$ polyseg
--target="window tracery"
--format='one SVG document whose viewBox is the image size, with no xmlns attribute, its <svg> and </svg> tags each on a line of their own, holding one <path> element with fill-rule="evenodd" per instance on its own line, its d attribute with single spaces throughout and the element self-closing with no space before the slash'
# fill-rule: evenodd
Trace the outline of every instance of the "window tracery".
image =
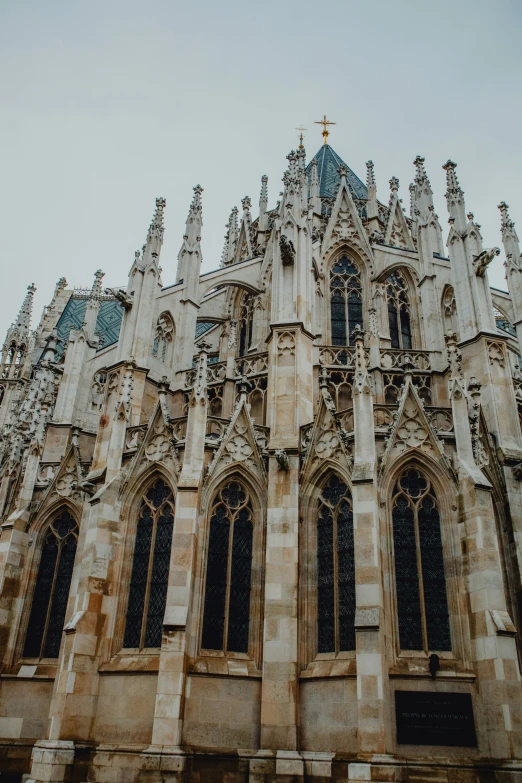
<svg viewBox="0 0 522 783">
<path fill-rule="evenodd" d="M 362 290 L 360 272 L 352 260 L 344 255 L 336 261 L 330 272 L 330 297 L 332 345 L 346 346 L 354 344 L 352 333 L 356 325 L 363 326 L 362 307 Z"/>
<path fill-rule="evenodd" d="M 152 354 L 162 362 L 166 362 L 168 347 L 173 338 L 173 324 L 169 315 L 164 313 L 159 316 L 156 327 L 153 344 Z"/>
<path fill-rule="evenodd" d="M 403 277 L 398 271 L 393 271 L 388 277 L 386 281 L 386 288 L 389 328 L 392 348 L 401 349 L 412 349 L 411 321 L 411 307 L 410 305 L 407 286 Z"/>
<path fill-rule="evenodd" d="M 444 330 L 445 334 L 458 333 L 458 328 L 455 293 L 452 286 L 447 286 L 443 295 L 443 308 Z"/>
<path fill-rule="evenodd" d="M 248 492 L 239 481 L 233 480 L 225 484 L 216 495 L 210 517 L 202 637 L 202 649 L 236 653 L 247 653 L 249 649 L 251 578 L 252 573 L 253 511 Z"/>
<path fill-rule="evenodd" d="M 251 293 L 246 293 L 243 297 L 238 321 L 239 331 L 239 356 L 245 356 L 252 346 L 254 318 L 254 310 L 255 298 Z"/>
<path fill-rule="evenodd" d="M 318 653 L 336 653 L 355 650 L 355 573 L 352 498 L 347 486 L 336 474 L 331 474 L 323 487 L 318 501 L 317 518 L 317 627 Z"/>
<path fill-rule="evenodd" d="M 409 468 L 405 470 L 395 485 L 393 497 L 392 515 L 399 637 L 401 650 L 451 651 L 451 641 L 440 520 L 436 497 L 428 479 L 417 470 Z"/>
<path fill-rule="evenodd" d="M 78 539 L 78 526 L 68 510 L 64 510 L 50 522 L 43 541 L 39 566 L 34 591 L 30 615 L 25 638 L 23 653 L 24 657 L 39 658 L 57 658 L 59 653 Z"/>
<path fill-rule="evenodd" d="M 148 490 L 143 497 L 137 526 L 123 644 L 124 648 L 161 648 L 163 618 L 165 610 L 174 517 L 174 500 L 172 492 L 168 485 L 160 477 Z"/>
</svg>

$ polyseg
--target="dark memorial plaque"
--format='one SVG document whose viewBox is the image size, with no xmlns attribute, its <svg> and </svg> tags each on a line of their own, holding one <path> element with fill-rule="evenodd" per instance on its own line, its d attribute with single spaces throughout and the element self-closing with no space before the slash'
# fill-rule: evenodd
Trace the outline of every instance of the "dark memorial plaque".
<svg viewBox="0 0 522 783">
<path fill-rule="evenodd" d="M 476 741 L 471 694 L 453 693 L 406 691 L 395 691 L 395 698 L 397 734 L 397 742 L 401 744 L 458 746 L 476 746 Z"/>
</svg>

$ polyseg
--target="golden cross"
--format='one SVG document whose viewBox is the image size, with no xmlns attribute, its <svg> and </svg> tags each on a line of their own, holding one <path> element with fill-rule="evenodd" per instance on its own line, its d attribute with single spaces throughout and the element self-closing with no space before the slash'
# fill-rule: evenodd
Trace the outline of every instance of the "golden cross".
<svg viewBox="0 0 522 783">
<path fill-rule="evenodd" d="M 300 132 L 300 137 L 299 135 L 300 142 L 299 149 L 304 149 L 303 140 L 303 131 L 306 131 L 307 129 L 301 126 L 297 127 L 296 130 Z"/>
<path fill-rule="evenodd" d="M 328 143 L 327 140 L 329 133 L 327 126 L 331 125 L 335 125 L 336 123 L 327 120 L 326 116 L 325 114 L 322 121 L 315 121 L 314 124 L 319 124 L 323 126 L 322 134 L 323 136 L 325 146 Z"/>
</svg>

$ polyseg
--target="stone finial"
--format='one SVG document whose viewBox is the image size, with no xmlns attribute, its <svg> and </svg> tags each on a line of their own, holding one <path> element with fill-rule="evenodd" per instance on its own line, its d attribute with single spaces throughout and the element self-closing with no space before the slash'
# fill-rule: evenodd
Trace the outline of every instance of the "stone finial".
<svg viewBox="0 0 522 783">
<path fill-rule="evenodd" d="M 446 178 L 447 190 L 446 197 L 448 197 L 448 194 L 457 193 L 463 194 L 463 192 L 458 181 L 455 170 L 457 165 L 454 161 L 448 160 L 442 167 L 446 172 Z"/>
<path fill-rule="evenodd" d="M 415 182 L 418 184 L 424 184 L 425 182 L 429 184 L 429 180 L 424 166 L 425 158 L 417 155 L 413 163 L 416 168 Z"/>
<path fill-rule="evenodd" d="M 189 208 L 189 212 L 187 218 L 184 238 L 191 246 L 201 240 L 202 216 L 202 201 L 201 196 L 203 189 L 200 185 L 196 185 L 193 189 L 194 193 L 192 201 Z"/>
<path fill-rule="evenodd" d="M 316 158 L 315 157 L 312 161 L 311 178 L 310 183 L 311 181 L 311 186 L 315 186 L 319 187 L 319 186 L 318 163 Z"/>
<path fill-rule="evenodd" d="M 250 211 L 252 205 L 250 197 L 246 196 L 241 200 L 243 211 L 246 212 Z"/>
<path fill-rule="evenodd" d="M 15 327 L 24 331 L 25 332 L 29 330 L 32 312 L 34 298 L 34 294 L 37 290 L 34 284 L 28 286 L 26 294 L 14 325 Z"/>
<path fill-rule="evenodd" d="M 397 193 L 399 188 L 399 181 L 397 177 L 393 176 L 389 181 L 390 188 L 392 195 Z"/>
<path fill-rule="evenodd" d="M 413 219 L 414 217 L 414 207 L 415 195 L 416 187 L 414 183 L 410 183 L 409 187 L 410 197 L 410 215 Z"/>
<path fill-rule="evenodd" d="M 348 169 L 345 164 L 341 164 L 338 168 L 337 171 L 339 174 L 341 181 L 341 185 L 345 182 L 347 174 L 348 174 Z"/>
<path fill-rule="evenodd" d="M 511 220 L 510 216 L 508 211 L 509 207 L 503 200 L 498 206 L 501 214 L 501 230 L 503 235 L 506 233 L 515 233 L 514 227 L 515 225 L 513 220 Z"/>
<path fill-rule="evenodd" d="M 105 273 L 99 268 L 95 273 L 95 277 L 91 291 L 90 296 L 90 300 L 97 301 L 101 298 L 102 292 L 102 280 Z"/>
<path fill-rule="evenodd" d="M 166 200 L 163 198 L 156 198 L 156 209 L 151 223 L 149 229 L 147 239 L 149 243 L 154 237 L 162 241 L 164 232 L 164 209 L 166 205 Z"/>
<path fill-rule="evenodd" d="M 212 349 L 212 347 L 211 343 L 204 339 L 201 339 L 196 345 L 199 351 L 199 353 L 204 353 L 208 354 Z"/>
<path fill-rule="evenodd" d="M 367 174 L 366 181 L 367 189 L 374 188 L 376 187 L 376 183 L 374 171 L 374 164 L 372 160 L 366 161 Z"/>
<path fill-rule="evenodd" d="M 55 296 L 61 291 L 65 289 L 67 285 L 67 281 L 65 277 L 60 277 L 56 284 L 55 291 Z"/>
</svg>

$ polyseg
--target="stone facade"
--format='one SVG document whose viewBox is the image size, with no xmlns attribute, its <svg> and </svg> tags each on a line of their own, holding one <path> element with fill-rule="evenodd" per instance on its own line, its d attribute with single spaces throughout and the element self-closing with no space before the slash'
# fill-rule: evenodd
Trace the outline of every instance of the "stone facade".
<svg viewBox="0 0 522 783">
<path fill-rule="evenodd" d="M 162 285 L 160 263 L 166 201 L 158 199 L 145 246 L 135 254 L 126 288 L 103 290 L 100 270 L 91 290 L 69 289 L 62 277 L 36 331 L 30 331 L 33 285 L 4 341 L 0 383 L 0 769 L 7 780 L 121 782 L 170 781 L 265 783 L 303 780 L 487 782 L 522 778 L 522 693 L 520 667 L 522 540 L 522 261 L 518 239 L 506 203 L 500 206 L 509 293 L 489 288 L 486 268 L 500 249 L 483 249 L 480 228 L 466 208 L 453 161 L 445 164 L 450 229 L 445 247 L 423 158 L 416 157 L 409 216 L 401 206 L 398 179 L 391 178 L 389 204 L 379 202 L 372 162 L 364 184 L 326 143 L 307 166 L 303 147 L 289 154 L 281 200 L 270 210 L 267 177 L 262 178 L 258 219 L 247 196 L 231 211 L 220 268 L 201 273 L 202 187 L 195 187 L 173 284 Z M 397 694 L 425 699 L 428 724 L 440 699 L 472 705 L 474 719 L 439 713 L 439 728 L 421 722 L 421 743 L 399 708 Z M 458 721 L 465 723 L 469 741 L 462 741 Z"/>
</svg>

